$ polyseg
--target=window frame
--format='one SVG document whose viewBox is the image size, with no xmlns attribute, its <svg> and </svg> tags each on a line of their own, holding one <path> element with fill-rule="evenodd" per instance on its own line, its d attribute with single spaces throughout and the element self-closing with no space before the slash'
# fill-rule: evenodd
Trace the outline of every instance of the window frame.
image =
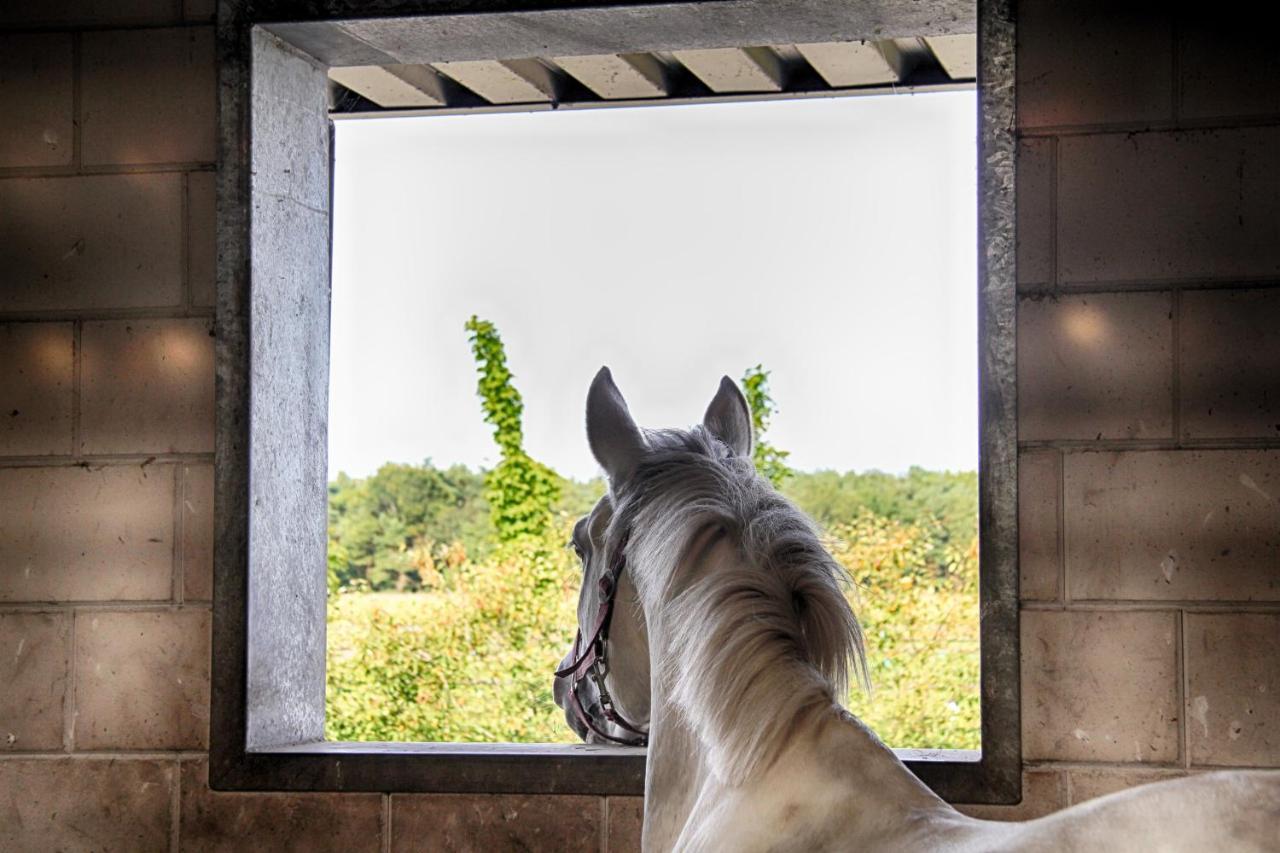
<svg viewBox="0 0 1280 853">
<path fill-rule="evenodd" d="M 645 789 L 643 749 L 576 745 L 324 742 L 325 643 L 326 441 L 333 131 L 327 107 L 327 62 L 375 64 L 409 61 L 352 38 L 340 24 L 354 18 L 345 0 L 222 0 L 218 15 L 219 149 L 217 228 L 215 551 L 209 784 L 217 790 L 336 791 L 641 795 Z M 1022 798 L 1018 607 L 1014 224 L 1014 27 L 1010 0 L 976 0 L 979 67 L 979 478 L 981 751 L 895 750 L 911 770 L 947 801 L 967 803 L 1016 803 Z M 897 0 L 868 9 L 854 0 L 814 0 L 781 10 L 772 0 L 691 0 L 675 3 L 596 1 L 587 10 L 576 0 L 377 0 L 358 13 L 414 51 L 441 51 L 441 31 L 464 24 L 467 36 L 449 35 L 447 59 L 546 55 L 536 15 L 566 15 L 597 31 L 576 35 L 597 52 L 625 52 L 616 42 L 600 49 L 601 31 L 625 40 L 627 21 L 644 20 L 646 38 L 725 38 L 742 45 L 803 42 L 806 30 L 853 39 L 899 23 L 920 35 L 947 32 L 942 21 L 973 21 L 975 0 Z"/>
</svg>

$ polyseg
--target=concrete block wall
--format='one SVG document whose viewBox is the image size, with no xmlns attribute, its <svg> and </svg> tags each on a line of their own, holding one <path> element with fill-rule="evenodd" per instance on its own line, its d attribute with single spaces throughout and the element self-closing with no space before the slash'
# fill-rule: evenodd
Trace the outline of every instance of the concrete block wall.
<svg viewBox="0 0 1280 853">
<path fill-rule="evenodd" d="M 1181 15 L 1174 4 L 1022 1 L 1018 3 L 1018 120 L 1020 535 L 1025 802 L 1015 809 L 981 809 L 983 814 L 1037 815 L 1133 784 L 1220 767 L 1280 767 L 1280 286 L 1280 62 L 1266 45 L 1261 22 Z"/>
<path fill-rule="evenodd" d="M 628 850 L 639 843 L 639 801 L 581 797 L 229 794 L 210 791 L 207 783 L 212 549 L 214 218 L 216 87 L 212 2 L 63 0 L 0 6 L 0 179 L 0 807 L 0 850 L 334 850 L 487 849 Z"/>
<path fill-rule="evenodd" d="M 0 302 L 0 784 L 0 849 L 502 849 L 629 850 L 637 847 L 641 802 L 635 798 L 211 793 L 206 783 L 211 547 L 214 72 L 211 0 L 53 0 L 0 7 Z M 1215 33 L 1153 4 L 1021 2 L 1020 7 L 1020 387 L 1025 803 L 971 811 L 998 817 L 1027 817 L 1140 782 L 1217 766 L 1280 766 L 1280 395 L 1280 144 L 1280 65 L 1256 26 Z"/>
</svg>

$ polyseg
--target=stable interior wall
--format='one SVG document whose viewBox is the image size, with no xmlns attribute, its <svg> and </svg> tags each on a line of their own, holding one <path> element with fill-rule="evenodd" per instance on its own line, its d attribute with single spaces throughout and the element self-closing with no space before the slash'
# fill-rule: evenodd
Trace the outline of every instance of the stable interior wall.
<svg viewBox="0 0 1280 853">
<path fill-rule="evenodd" d="M 0 413 L 0 849 L 479 849 L 636 850 L 641 804 L 637 798 L 435 795 L 213 793 L 206 786 L 212 534 L 215 65 L 212 0 L 62 0 L 0 7 Z M 1280 767 L 1280 151 L 1280 62 L 1259 21 L 1224 26 L 1178 16 L 1169 3 L 1018 3 L 1019 398 L 1024 800 L 1020 806 L 968 808 L 987 817 L 1032 817 L 1132 784 L 1220 767 Z"/>
</svg>

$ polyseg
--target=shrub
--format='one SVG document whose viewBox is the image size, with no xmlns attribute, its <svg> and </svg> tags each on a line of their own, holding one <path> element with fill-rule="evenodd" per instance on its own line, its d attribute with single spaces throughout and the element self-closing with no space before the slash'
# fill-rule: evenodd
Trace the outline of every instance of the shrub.
<svg viewBox="0 0 1280 853">
<path fill-rule="evenodd" d="M 833 528 L 832 552 L 850 572 L 854 583 L 850 597 L 864 630 L 872 687 L 870 696 L 854 689 L 848 704 L 886 743 L 898 747 L 976 749 L 980 746 L 979 642 L 976 538 L 963 547 L 947 545 L 942 562 L 935 562 L 936 539 L 925 526 L 891 520 L 864 511 L 856 520 Z"/>
<path fill-rule="evenodd" d="M 406 594 L 347 591 L 330 598 L 326 737 L 340 740 L 567 742 L 575 740 L 551 697 L 552 672 L 571 642 L 576 626 L 576 602 L 580 574 L 572 554 L 565 548 L 567 519 L 561 519 L 560 536 L 523 540 L 500 546 L 484 564 L 464 562 L 441 571 L 438 587 L 427 593 Z"/>
<path fill-rule="evenodd" d="M 574 638 L 580 569 L 564 545 L 573 518 L 561 514 L 553 534 L 500 545 L 488 559 L 474 562 L 455 552 L 453 562 L 433 561 L 429 592 L 414 594 L 344 591 L 330 599 L 327 737 L 345 740 L 567 742 L 576 741 L 551 698 L 551 673 Z M 978 748 L 979 719 L 976 540 L 963 547 L 948 546 L 943 561 L 936 561 L 936 531 L 928 524 L 907 524 L 864 511 L 850 522 L 833 527 L 830 546 L 856 582 L 849 594 L 865 630 L 874 692 L 869 698 L 855 692 L 849 704 L 890 746 L 931 748 Z"/>
</svg>

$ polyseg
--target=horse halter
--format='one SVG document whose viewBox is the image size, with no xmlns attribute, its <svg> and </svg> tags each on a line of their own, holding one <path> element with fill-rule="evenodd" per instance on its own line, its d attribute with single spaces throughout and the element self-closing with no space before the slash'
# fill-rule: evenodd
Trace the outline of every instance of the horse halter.
<svg viewBox="0 0 1280 853">
<path fill-rule="evenodd" d="M 556 678 L 570 678 L 569 696 L 575 716 L 590 731 L 599 737 L 614 743 L 627 746 L 647 746 L 648 734 L 626 720 L 616 709 L 605 684 L 608 668 L 606 646 L 620 578 L 625 568 L 625 549 L 629 536 L 629 531 L 621 537 L 614 552 L 608 573 L 602 574 L 598 581 L 601 599 L 590 640 L 582 646 L 583 634 L 580 625 L 575 636 L 572 663 L 554 673 Z M 618 738 L 602 731 L 585 711 L 578 690 L 579 684 L 588 678 L 595 684 L 599 697 L 600 707 L 606 719 L 635 736 Z"/>
</svg>

